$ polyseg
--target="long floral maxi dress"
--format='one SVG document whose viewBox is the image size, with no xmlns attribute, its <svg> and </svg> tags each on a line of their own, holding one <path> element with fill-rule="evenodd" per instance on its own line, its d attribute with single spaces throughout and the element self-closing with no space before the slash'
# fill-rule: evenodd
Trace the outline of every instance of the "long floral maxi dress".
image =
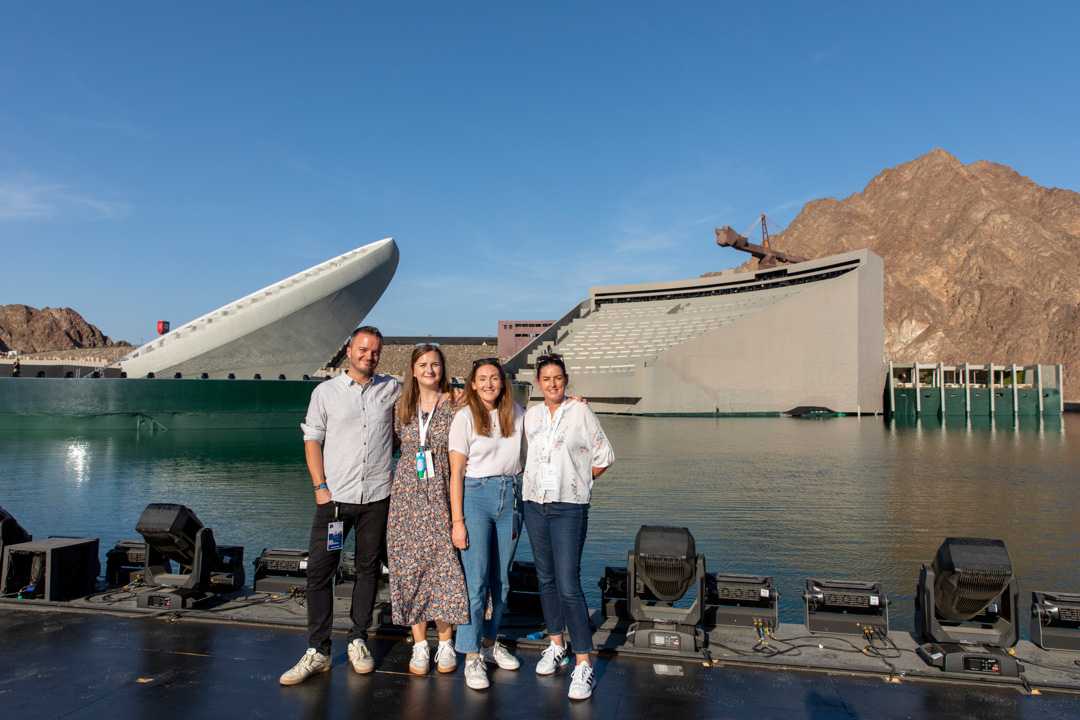
<svg viewBox="0 0 1080 720">
<path fill-rule="evenodd" d="M 448 488 L 449 482 L 448 435 L 453 413 L 450 402 L 444 399 L 437 408 L 427 432 L 428 449 L 433 452 L 434 472 L 422 481 L 416 477 L 416 455 L 419 445 L 419 430 L 416 418 L 407 426 L 399 426 L 395 415 L 395 431 L 400 438 L 401 454 L 392 483 L 387 532 L 391 600 L 393 623 L 404 626 L 434 620 L 455 624 L 468 623 L 470 618 L 464 575 L 457 550 L 452 546 Z"/>
</svg>

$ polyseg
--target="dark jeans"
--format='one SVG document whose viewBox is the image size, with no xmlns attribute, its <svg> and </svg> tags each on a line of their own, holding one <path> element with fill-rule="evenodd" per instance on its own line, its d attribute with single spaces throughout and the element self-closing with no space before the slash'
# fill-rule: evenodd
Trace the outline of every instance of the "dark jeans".
<svg viewBox="0 0 1080 720">
<path fill-rule="evenodd" d="M 592 632 L 586 603 L 580 581 L 580 562 L 587 531 L 589 505 L 557 502 L 544 504 L 526 501 L 524 505 L 524 520 L 531 545 L 540 589 L 542 609 L 549 634 L 561 634 L 564 628 L 569 632 L 573 653 L 586 653 L 592 650 Z"/>
<path fill-rule="evenodd" d="M 355 549 L 356 579 L 352 594 L 350 641 L 356 639 L 367 640 L 367 629 L 371 622 L 385 538 L 389 503 L 388 499 L 362 504 L 336 503 L 332 502 L 316 506 L 309 542 L 306 603 L 308 616 L 309 645 L 324 654 L 330 655 L 333 618 L 333 586 L 342 551 L 327 551 L 328 524 L 336 519 L 344 523 L 344 538 L 355 528 Z"/>
</svg>

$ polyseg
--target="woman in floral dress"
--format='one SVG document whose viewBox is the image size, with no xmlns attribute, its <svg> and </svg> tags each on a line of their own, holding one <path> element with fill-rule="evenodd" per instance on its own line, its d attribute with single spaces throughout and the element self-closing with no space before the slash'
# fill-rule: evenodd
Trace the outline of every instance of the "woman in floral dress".
<svg viewBox="0 0 1080 720">
<path fill-rule="evenodd" d="M 387 536 L 392 612 L 394 624 L 411 626 L 414 645 L 409 671 L 420 676 L 429 672 L 430 650 L 426 636 L 428 621 L 435 621 L 439 640 L 435 661 L 438 672 L 454 672 L 457 662 L 451 639 L 454 625 L 469 622 L 470 616 L 464 576 L 457 552 L 452 543 L 448 491 L 450 473 L 447 448 L 449 428 L 454 414 L 446 377 L 444 355 L 436 345 L 420 345 L 413 350 L 411 359 L 412 377 L 407 379 L 394 414 L 395 434 L 400 442 L 401 456 L 395 471 L 391 492 Z"/>
</svg>

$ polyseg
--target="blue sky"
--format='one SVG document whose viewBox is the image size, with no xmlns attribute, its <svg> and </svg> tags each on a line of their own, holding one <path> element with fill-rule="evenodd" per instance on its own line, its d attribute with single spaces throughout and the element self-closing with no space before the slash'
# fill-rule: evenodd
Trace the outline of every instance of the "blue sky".
<svg viewBox="0 0 1080 720">
<path fill-rule="evenodd" d="M 400 3 L 392 8 L 364 4 L 118 3 L 7 3 L 0 36 L 0 302 L 74 307 L 112 336 L 136 342 L 149 338 L 159 317 L 178 324 L 311 264 L 387 235 L 397 238 L 402 254 L 398 274 L 371 316 L 388 334 L 494 334 L 498 318 L 557 318 L 594 284 L 680 278 L 735 265 L 742 259 L 713 245 L 712 228 L 725 223 L 744 230 L 763 209 L 780 229 L 807 200 L 856 193 L 879 171 L 941 146 L 967 162 L 986 159 L 1007 163 L 1041 184 L 1080 190 L 1080 57 L 1075 36 L 1080 20 L 1077 3 L 894 3 L 871 12 L 864 3 Z"/>
</svg>

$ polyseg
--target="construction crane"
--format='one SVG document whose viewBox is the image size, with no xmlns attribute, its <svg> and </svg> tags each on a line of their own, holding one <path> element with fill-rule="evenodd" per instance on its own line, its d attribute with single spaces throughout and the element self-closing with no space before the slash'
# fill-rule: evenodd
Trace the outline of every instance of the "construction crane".
<svg viewBox="0 0 1080 720">
<path fill-rule="evenodd" d="M 804 262 L 806 258 L 772 249 L 771 247 L 766 215 L 762 213 L 759 219 L 761 231 L 761 244 L 752 244 L 745 235 L 739 233 L 729 226 L 725 226 L 715 229 L 716 243 L 720 246 L 730 247 L 750 254 L 759 260 L 758 266 L 764 268 L 772 267 L 782 263 L 791 263 Z"/>
</svg>

